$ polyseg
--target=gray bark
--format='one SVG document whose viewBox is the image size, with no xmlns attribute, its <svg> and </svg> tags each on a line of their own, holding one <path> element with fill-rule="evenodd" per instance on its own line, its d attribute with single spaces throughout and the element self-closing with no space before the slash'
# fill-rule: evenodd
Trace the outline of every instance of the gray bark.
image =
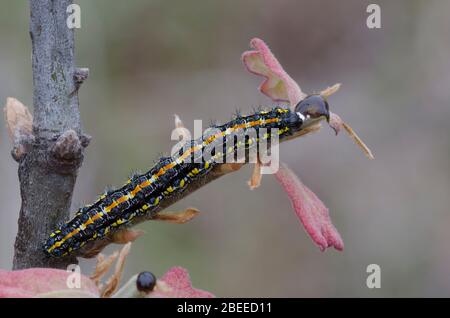
<svg viewBox="0 0 450 318">
<path fill-rule="evenodd" d="M 68 15 L 66 11 L 72 0 L 30 0 L 30 34 L 32 42 L 32 58 L 34 93 L 33 136 L 32 141 L 27 147 L 27 151 L 19 160 L 19 177 L 22 202 L 18 225 L 18 233 L 16 238 L 13 268 L 18 269 L 34 267 L 43 267 L 66 268 L 67 265 L 77 263 L 76 258 L 72 257 L 57 259 L 46 258 L 41 245 L 56 226 L 69 218 L 71 199 L 78 171 L 83 159 L 83 151 L 90 139 L 82 133 L 78 100 L 78 88 L 87 76 L 87 69 L 76 69 L 74 57 L 74 30 L 67 27 L 66 20 Z"/>
</svg>

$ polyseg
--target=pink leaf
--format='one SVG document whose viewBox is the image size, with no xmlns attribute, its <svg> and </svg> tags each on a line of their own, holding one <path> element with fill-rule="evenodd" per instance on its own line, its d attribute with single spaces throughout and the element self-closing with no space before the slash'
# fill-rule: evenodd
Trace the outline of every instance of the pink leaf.
<svg viewBox="0 0 450 318">
<path fill-rule="evenodd" d="M 74 273 L 61 270 L 45 268 L 33 268 L 24 270 L 12 271 L 8 271 L 0 270 L 0 297 L 33 297 L 48 296 L 57 297 L 66 296 L 89 297 L 99 297 L 99 292 L 93 281 L 87 277 L 81 275 L 80 282 L 80 288 L 69 288 L 67 281 L 68 277 Z"/>
<path fill-rule="evenodd" d="M 281 101 L 290 102 L 291 107 L 294 107 L 299 101 L 303 100 L 306 96 L 301 90 L 299 86 L 284 70 L 265 42 L 257 38 L 255 38 L 250 41 L 250 45 L 254 50 L 243 52 L 242 59 L 249 72 L 265 77 L 265 79 L 259 87 L 260 91 L 275 101 Z"/>
<path fill-rule="evenodd" d="M 173 267 L 162 277 L 158 281 L 157 286 L 154 291 L 149 294 L 148 297 L 167 298 L 212 298 L 216 296 L 208 292 L 199 289 L 193 288 L 187 270 L 181 267 Z"/>
<path fill-rule="evenodd" d="M 322 251 L 331 246 L 338 250 L 343 250 L 344 246 L 343 240 L 331 221 L 328 210 L 319 198 L 299 180 L 299 179 L 287 166 L 282 164 L 275 176 L 287 193 L 293 205 L 295 211 L 297 215 L 314 242 L 319 246 Z"/>
</svg>

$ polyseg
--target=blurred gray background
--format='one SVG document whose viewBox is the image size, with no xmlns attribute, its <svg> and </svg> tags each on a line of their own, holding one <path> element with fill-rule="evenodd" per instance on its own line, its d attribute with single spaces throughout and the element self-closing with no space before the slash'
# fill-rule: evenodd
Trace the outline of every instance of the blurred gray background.
<svg viewBox="0 0 450 318">
<path fill-rule="evenodd" d="M 369 30 L 366 26 L 368 1 L 353 0 L 209 1 L 140 1 L 80 0 L 83 27 L 76 32 L 77 65 L 91 68 L 91 75 L 80 91 L 81 112 L 86 132 L 94 136 L 80 171 L 73 202 L 73 209 L 90 202 L 108 185 L 122 185 L 131 171 L 148 169 L 161 153 L 168 153 L 174 144 L 170 139 L 175 112 L 191 130 L 195 119 L 227 121 L 237 108 L 250 113 L 252 106 L 270 105 L 271 101 L 256 90 L 260 79 L 244 71 L 240 58 L 252 37 L 260 37 L 267 42 L 284 67 L 306 92 L 318 91 L 339 81 L 344 86 L 330 101 L 332 109 L 348 121 L 373 150 L 376 159 L 370 162 L 344 134 L 336 138 L 328 127 L 317 134 L 281 145 L 281 157 L 325 203 L 346 245 L 343 252 L 329 250 L 323 253 L 313 244 L 296 218 L 289 201 L 272 176 L 264 176 L 261 188 L 251 192 L 245 184 L 251 173 L 250 167 L 225 177 L 196 192 L 174 206 L 173 211 L 193 206 L 203 211 L 199 217 L 185 225 L 150 222 L 138 226 L 147 233 L 134 244 L 126 266 L 125 279 L 142 270 L 150 270 L 160 277 L 170 266 L 179 265 L 188 268 L 195 286 L 220 296 L 307 297 L 330 296 L 450 296 L 450 168 L 450 64 L 449 60 L 450 44 L 450 1 L 376 1 L 382 9 L 382 29 Z M 3 1 L 0 7 L 0 100 L 12 95 L 31 107 L 32 100 L 31 47 L 28 30 L 28 1 Z M 11 147 L 3 121 L 0 125 L 0 268 L 10 269 L 20 204 L 17 165 L 10 157 Z M 372 263 L 380 264 L 382 272 L 381 289 L 369 290 L 366 286 L 366 266 Z M 94 262 L 82 260 L 83 272 L 90 273 Z"/>
</svg>

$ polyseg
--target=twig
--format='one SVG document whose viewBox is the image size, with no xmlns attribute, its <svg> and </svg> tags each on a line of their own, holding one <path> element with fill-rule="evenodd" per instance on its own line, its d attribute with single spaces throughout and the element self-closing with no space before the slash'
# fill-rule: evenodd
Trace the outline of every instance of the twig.
<svg viewBox="0 0 450 318">
<path fill-rule="evenodd" d="M 19 162 L 19 178 L 22 202 L 18 225 L 18 232 L 15 244 L 14 269 L 34 267 L 47 267 L 64 268 L 69 264 L 77 262 L 75 257 L 56 259 L 48 259 L 42 251 L 42 242 L 57 225 L 69 218 L 70 205 L 78 169 L 83 161 L 83 150 L 89 143 L 90 137 L 83 134 L 79 111 L 78 90 L 82 82 L 87 78 L 88 70 L 75 68 L 74 51 L 74 30 L 68 28 L 66 22 L 67 16 L 66 9 L 74 0 L 30 0 L 30 34 L 32 42 L 32 58 L 34 93 L 34 108 L 31 144 L 21 150 L 16 158 Z M 16 140 L 14 146 L 23 144 L 22 140 Z"/>
</svg>

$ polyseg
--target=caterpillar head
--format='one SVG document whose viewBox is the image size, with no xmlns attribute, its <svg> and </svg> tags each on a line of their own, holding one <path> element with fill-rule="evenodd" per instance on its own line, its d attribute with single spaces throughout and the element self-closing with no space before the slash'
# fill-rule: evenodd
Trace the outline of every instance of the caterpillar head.
<svg viewBox="0 0 450 318">
<path fill-rule="evenodd" d="M 329 105 L 324 97 L 318 94 L 313 94 L 315 95 L 310 95 L 298 103 L 295 108 L 295 111 L 303 121 L 311 119 L 319 119 L 323 116 L 329 123 L 330 117 Z"/>
</svg>

